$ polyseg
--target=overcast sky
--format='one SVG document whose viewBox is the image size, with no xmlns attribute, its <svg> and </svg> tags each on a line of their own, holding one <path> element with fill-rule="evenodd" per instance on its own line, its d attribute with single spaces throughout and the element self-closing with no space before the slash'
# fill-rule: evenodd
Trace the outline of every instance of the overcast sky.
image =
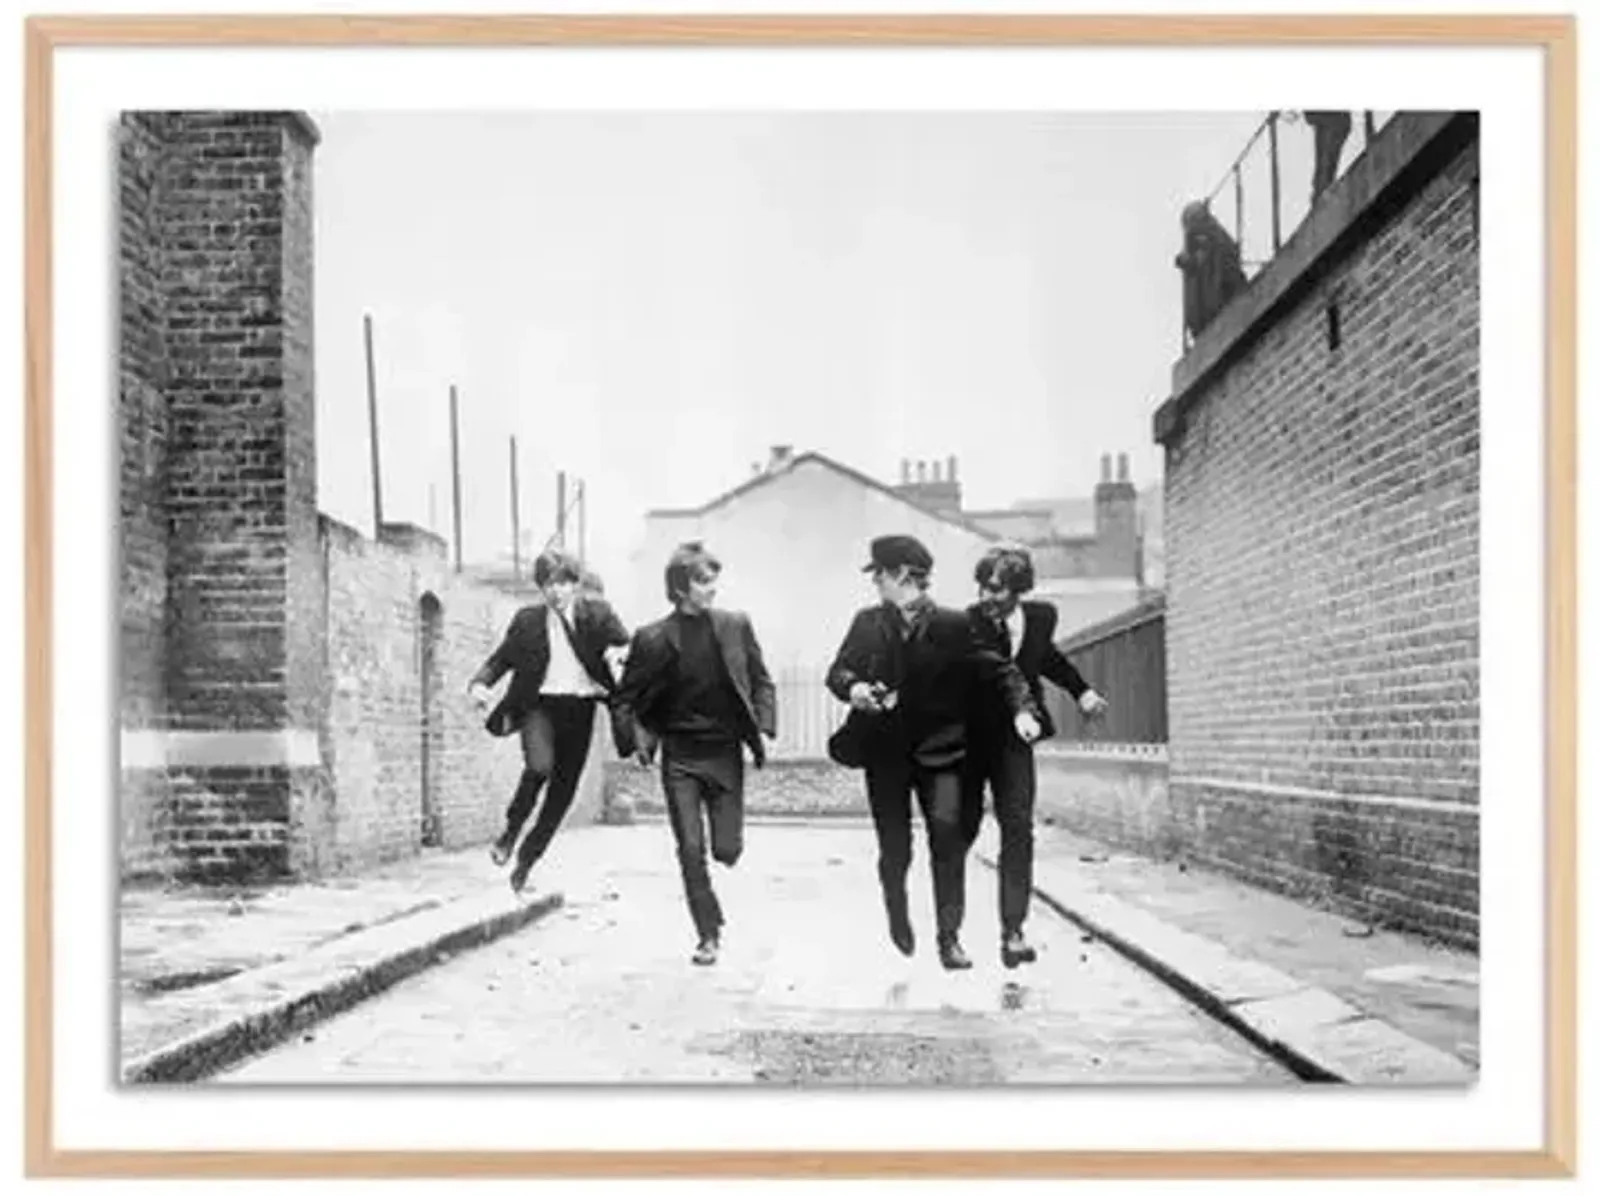
<svg viewBox="0 0 1600 1196">
<path fill-rule="evenodd" d="M 553 527 L 556 470 L 588 479 L 590 556 L 603 573 L 620 567 L 649 507 L 697 505 L 744 479 L 773 443 L 818 450 L 891 482 L 902 457 L 958 458 L 968 507 L 1008 506 L 1018 498 L 1088 494 L 1101 452 L 1128 452 L 1137 483 L 1158 478 L 1161 458 L 1149 432 L 1180 347 L 1179 209 L 1215 186 L 1263 114 L 609 113 L 423 114 L 320 112 L 316 165 L 316 348 L 320 507 L 366 531 L 372 527 L 362 313 L 374 316 L 385 516 L 450 530 L 448 385 L 460 388 L 465 557 L 484 561 L 509 546 L 508 436 L 517 436 L 523 525 L 543 538 Z M 1290 204 L 1304 187 L 1297 128 L 1285 136 Z"/>
</svg>

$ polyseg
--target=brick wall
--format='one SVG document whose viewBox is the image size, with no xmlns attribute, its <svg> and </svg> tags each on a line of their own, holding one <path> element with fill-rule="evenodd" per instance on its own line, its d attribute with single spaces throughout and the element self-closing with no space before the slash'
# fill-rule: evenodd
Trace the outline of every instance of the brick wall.
<svg viewBox="0 0 1600 1196">
<path fill-rule="evenodd" d="M 315 628 L 290 616 L 291 587 L 309 604 L 315 512 L 311 374 L 310 124 L 294 113 L 157 112 L 124 114 L 120 127 L 122 669 L 124 787 L 121 814 L 126 869 L 131 873 L 281 874 L 288 870 L 289 799 L 296 764 L 288 733 L 309 727 L 310 675 L 301 670 L 299 703 L 291 702 L 290 643 Z"/>
<path fill-rule="evenodd" d="M 1366 204 L 1354 205 L 1320 261 L 1306 263 L 1300 292 L 1265 314 L 1233 358 L 1200 383 L 1166 437 L 1167 626 L 1172 806 L 1193 856 L 1275 888 L 1324 898 L 1353 913 L 1477 942 L 1479 321 L 1475 125 L 1465 134 L 1459 120 L 1419 149 Z M 1377 184 L 1361 176 L 1324 197 L 1335 221 L 1340 203 Z"/>
<path fill-rule="evenodd" d="M 321 527 L 327 582 L 327 624 L 322 752 L 328 783 L 320 802 L 307 807 L 307 873 L 343 872 L 416 853 L 428 840 L 450 849 L 489 841 L 501 828 L 505 808 L 521 772 L 520 746 L 515 738 L 495 739 L 483 729 L 483 717 L 465 696 L 466 682 L 501 638 L 519 602 L 501 591 L 458 581 L 445 565 L 445 543 L 413 529 L 387 526 L 384 541 L 375 542 L 325 515 Z M 597 718 L 591 760 L 567 824 L 591 821 L 600 815 L 602 770 L 609 747 L 609 730 L 603 713 Z"/>
<path fill-rule="evenodd" d="M 290 361 L 296 352 L 309 358 L 309 338 L 286 341 L 286 329 L 309 322 L 310 244 L 291 244 L 286 212 L 301 198 L 288 193 L 292 185 L 310 193 L 309 169 L 293 169 L 312 147 L 282 113 L 217 113 L 171 114 L 164 189 L 166 385 L 172 429 L 168 495 L 170 527 L 167 664 L 167 698 L 173 726 L 279 728 L 288 720 L 287 639 L 291 504 L 307 496 L 288 490 L 294 462 L 288 429 L 309 397 L 310 361 Z"/>
<path fill-rule="evenodd" d="M 744 807 L 750 816 L 869 817 L 863 771 L 841 767 L 827 760 L 771 760 L 759 770 L 750 763 L 746 752 Z M 606 766 L 607 783 L 621 804 L 641 816 L 664 819 L 666 813 L 658 766 L 645 767 L 634 761 L 612 761 Z M 671 850 L 671 832 L 662 826 L 663 850 Z"/>
<path fill-rule="evenodd" d="M 1047 742 L 1035 750 L 1037 783 L 1036 818 L 1042 824 L 1059 826 L 1104 843 L 1164 859 L 1184 851 L 1184 827 L 1174 818 L 1169 793 L 1166 750 L 1157 745 L 1102 745 Z"/>
<path fill-rule="evenodd" d="M 124 874 L 236 880 L 335 873 L 415 853 L 427 842 L 459 847 L 492 838 L 521 767 L 517 744 L 491 739 L 463 695 L 466 679 L 502 634 L 516 603 L 500 591 L 463 583 L 446 570 L 444 543 L 419 529 L 388 524 L 376 543 L 317 513 L 313 353 L 312 155 L 318 134 L 302 115 L 286 112 L 127 113 L 120 128 L 122 681 L 121 847 Z M 598 817 L 607 725 L 599 719 L 595 761 L 569 819 Z"/>
<path fill-rule="evenodd" d="M 120 221 L 119 297 L 120 523 L 120 701 L 122 726 L 141 729 L 161 727 L 164 717 L 164 632 L 167 583 L 167 530 L 165 497 L 168 425 L 164 388 L 164 314 L 159 197 L 163 147 L 159 127 L 146 117 L 131 115 L 122 120 L 118 137 Z M 121 837 L 125 857 L 136 871 L 159 867 L 165 830 L 161 824 L 166 802 L 165 774 L 156 770 L 142 770 L 131 777 L 130 792 L 121 809 Z"/>
</svg>

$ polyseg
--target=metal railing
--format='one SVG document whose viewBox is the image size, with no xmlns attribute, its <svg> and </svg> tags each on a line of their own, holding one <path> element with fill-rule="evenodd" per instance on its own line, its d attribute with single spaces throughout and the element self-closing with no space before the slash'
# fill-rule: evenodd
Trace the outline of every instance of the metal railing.
<svg viewBox="0 0 1600 1196">
<path fill-rule="evenodd" d="M 1274 257 L 1300 226 L 1312 206 L 1317 158 L 1316 133 L 1305 111 L 1278 110 L 1267 113 L 1202 202 L 1237 241 L 1245 273 L 1250 277 Z M 1350 129 L 1323 184 L 1343 176 L 1395 113 L 1366 110 L 1349 112 Z"/>
</svg>

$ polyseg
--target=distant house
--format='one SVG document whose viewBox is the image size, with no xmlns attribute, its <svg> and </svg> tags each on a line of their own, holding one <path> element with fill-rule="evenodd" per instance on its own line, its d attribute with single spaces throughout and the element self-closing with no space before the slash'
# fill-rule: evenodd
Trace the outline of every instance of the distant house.
<svg viewBox="0 0 1600 1196">
<path fill-rule="evenodd" d="M 1048 507 L 1028 505 L 1000 511 L 963 511 L 957 461 L 902 463 L 900 484 L 889 485 L 816 451 L 796 454 L 791 446 L 777 446 L 745 482 L 695 508 L 649 511 L 642 543 L 627 576 L 629 592 L 615 597 L 631 623 L 654 617 L 665 607 L 660 571 L 673 547 L 684 540 L 701 538 L 726 561 L 721 602 L 750 612 L 769 655 L 780 664 L 808 668 L 833 653 L 853 611 L 873 598 L 862 572 L 868 540 L 877 535 L 908 532 L 925 542 L 935 558 L 933 595 L 943 603 L 962 606 L 974 597 L 973 567 L 986 549 L 1004 539 L 1032 545 L 1041 577 L 1036 593 L 1061 609 L 1063 635 L 1134 605 L 1141 598 L 1139 497 L 1125 475 L 1113 481 L 1108 457 L 1089 512 L 1090 533 L 1064 535 Z"/>
<path fill-rule="evenodd" d="M 1079 541 L 1096 537 L 1096 500 L 1091 496 L 1020 499 L 1011 508 L 993 511 L 968 511 L 968 516 L 1004 534 L 1035 545 L 1054 540 Z M 1139 547 L 1138 574 L 1145 591 L 1165 589 L 1165 561 L 1163 519 L 1164 485 L 1160 480 L 1135 490 Z M 1038 568 L 1071 577 L 1067 555 L 1035 554 Z"/>
<path fill-rule="evenodd" d="M 1160 527 L 1162 495 L 1159 482 L 1140 492 L 1130 480 L 1127 455 L 1119 455 L 1114 478 L 1110 454 L 1101 458 L 1101 478 L 1092 495 L 1020 500 L 1007 509 L 964 511 L 966 517 L 1004 537 L 1025 543 L 1032 551 L 1038 582 L 1034 596 L 1050 600 L 1059 610 L 1061 634 L 1069 634 L 1129 609 L 1163 586 L 1164 574 Z"/>
<path fill-rule="evenodd" d="M 665 608 L 661 571 L 673 548 L 684 540 L 700 538 L 726 562 L 719 602 L 749 612 L 769 657 L 777 664 L 811 668 L 832 656 L 855 609 L 874 600 L 862 570 L 871 537 L 896 533 L 916 535 L 935 557 L 934 594 L 952 605 L 971 599 L 972 570 L 981 553 L 1000 537 L 960 515 L 928 509 L 866 474 L 816 452 L 794 453 L 789 446 L 778 446 L 766 464 L 747 481 L 695 508 L 649 511 L 643 540 L 628 574 L 628 595 L 616 595 L 625 617 L 635 623 L 656 616 Z"/>
</svg>

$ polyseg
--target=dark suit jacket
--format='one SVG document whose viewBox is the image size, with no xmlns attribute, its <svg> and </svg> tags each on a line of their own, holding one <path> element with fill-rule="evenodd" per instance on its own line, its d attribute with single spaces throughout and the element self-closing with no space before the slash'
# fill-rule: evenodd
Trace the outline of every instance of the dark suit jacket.
<svg viewBox="0 0 1600 1196">
<path fill-rule="evenodd" d="M 508 735 L 517 729 L 538 698 L 549 666 L 549 643 L 546 626 L 549 610 L 544 604 L 524 606 L 514 616 L 503 639 L 472 678 L 472 682 L 492 687 L 508 670 L 514 674 L 503 698 L 490 714 L 485 726 L 495 735 Z M 610 605 L 601 598 L 580 596 L 573 603 L 571 619 L 573 652 L 585 671 L 608 696 L 615 688 L 615 680 L 604 654 L 608 647 L 621 647 L 629 642 L 626 630 Z"/>
<path fill-rule="evenodd" d="M 622 679 L 616 691 L 612 709 L 619 753 L 626 754 L 639 747 L 652 754 L 662 734 L 667 697 L 676 678 L 676 661 L 681 647 L 676 619 L 671 615 L 638 629 L 633 638 Z M 776 734 L 776 693 L 750 620 L 744 613 L 713 608 L 709 614 L 728 678 L 739 700 L 740 725 L 732 730 L 749 747 L 758 768 L 766 759 L 762 734 Z"/>
<path fill-rule="evenodd" d="M 1041 677 L 1065 689 L 1075 701 L 1088 687 L 1080 673 L 1054 645 L 1059 612 L 1047 602 L 1024 601 L 1020 604 L 1024 617 L 1022 644 L 1014 659 L 1026 682 L 1042 728 L 1041 739 L 1055 735 L 1056 729 L 1043 700 Z M 977 636 L 998 651 L 1004 650 L 1003 629 L 979 603 L 966 609 Z M 999 712 L 992 705 L 976 710 L 975 728 L 985 738 L 1015 734 L 1009 720 L 998 717 Z"/>
<path fill-rule="evenodd" d="M 856 613 L 826 678 L 829 690 L 844 702 L 855 682 L 881 682 L 898 693 L 898 708 L 882 714 L 851 715 L 877 723 L 878 732 L 868 754 L 887 761 L 908 756 L 924 768 L 949 768 L 959 764 L 966 752 L 968 722 L 975 707 L 995 703 L 1010 716 L 1034 706 L 1020 669 L 974 633 L 973 625 L 964 611 L 932 606 L 920 616 L 908 640 L 901 634 L 899 612 L 886 603 Z"/>
</svg>

